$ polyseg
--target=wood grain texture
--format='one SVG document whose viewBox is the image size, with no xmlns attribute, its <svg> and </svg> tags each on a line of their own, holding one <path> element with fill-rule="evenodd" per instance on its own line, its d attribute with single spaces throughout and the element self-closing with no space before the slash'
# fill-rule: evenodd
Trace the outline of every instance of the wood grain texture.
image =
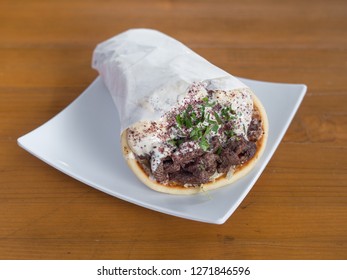
<svg viewBox="0 0 347 280">
<path fill-rule="evenodd" d="M 347 253 L 347 2 L 343 0 L 323 1 L 277 1 L 273 0 L 255 1 L 198 1 L 133 1 L 55 0 L 47 1 L 1 0 L 0 8 L 0 259 L 347 259 Z M 83 91 L 97 75 L 90 67 L 91 54 L 96 44 L 120 32 L 132 27 L 145 27 L 158 29 L 178 39 L 215 64 L 237 76 L 261 80 L 308 84 L 308 92 L 281 144 L 260 178 L 241 205 L 225 224 L 217 226 L 185 220 L 148 210 L 101 193 L 55 170 L 18 147 L 15 139 L 43 123 L 63 109 Z"/>
</svg>

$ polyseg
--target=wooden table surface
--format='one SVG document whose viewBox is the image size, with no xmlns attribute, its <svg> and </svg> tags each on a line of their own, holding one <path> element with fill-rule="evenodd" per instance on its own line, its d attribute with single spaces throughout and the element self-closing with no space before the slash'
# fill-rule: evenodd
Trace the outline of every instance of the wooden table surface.
<svg viewBox="0 0 347 280">
<path fill-rule="evenodd" d="M 28 1 L 0 0 L 0 230 L 0 259 L 347 259 L 347 12 L 346 0 L 292 1 L 226 1 L 153 1 L 32 0 Z M 90 66 L 92 52 L 96 44 L 129 28 L 144 27 L 158 29 L 178 39 L 215 64 L 235 75 L 259 80 L 307 84 L 308 92 L 284 138 L 262 175 L 240 206 L 224 225 L 213 225 L 178 218 L 143 208 L 102 193 L 54 169 L 17 146 L 17 138 L 39 126 L 58 113 L 77 97 L 98 75 Z"/>
</svg>

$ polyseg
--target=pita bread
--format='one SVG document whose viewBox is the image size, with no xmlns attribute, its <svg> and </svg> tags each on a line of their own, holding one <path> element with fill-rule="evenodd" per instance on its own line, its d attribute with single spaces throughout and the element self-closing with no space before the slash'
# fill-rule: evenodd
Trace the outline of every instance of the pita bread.
<svg viewBox="0 0 347 280">
<path fill-rule="evenodd" d="M 188 187 L 170 183 L 166 185 L 159 183 L 146 174 L 135 158 L 127 141 L 127 129 L 122 133 L 121 140 L 122 152 L 127 163 L 130 168 L 138 178 L 141 181 L 150 188 L 157 191 L 170 194 L 185 195 L 189 195 L 207 191 L 222 187 L 231 184 L 247 174 L 252 170 L 264 151 L 268 136 L 268 130 L 269 128 L 267 116 L 263 106 L 257 97 L 253 94 L 253 105 L 259 112 L 261 117 L 263 133 L 260 139 L 256 142 L 257 150 L 253 158 L 244 164 L 237 167 L 232 176 L 223 175 L 213 181 L 197 186 L 190 186 Z"/>
</svg>

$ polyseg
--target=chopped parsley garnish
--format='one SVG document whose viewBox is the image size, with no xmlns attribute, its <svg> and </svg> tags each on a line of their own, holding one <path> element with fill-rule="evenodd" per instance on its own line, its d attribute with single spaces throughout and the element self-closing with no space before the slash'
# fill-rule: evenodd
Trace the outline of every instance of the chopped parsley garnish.
<svg viewBox="0 0 347 280">
<path fill-rule="evenodd" d="M 215 112 L 214 111 L 214 116 L 218 123 L 218 124 L 222 124 L 222 121 L 218 114 Z"/>
<path fill-rule="evenodd" d="M 183 122 L 181 117 L 178 113 L 178 115 L 176 115 L 176 121 L 179 128 L 181 128 L 183 124 Z"/>
<path fill-rule="evenodd" d="M 202 132 L 200 128 L 196 127 L 194 127 L 190 133 L 190 138 L 193 140 L 197 140 L 201 138 L 202 136 Z"/>
<path fill-rule="evenodd" d="M 212 126 L 212 131 L 215 133 L 217 133 L 219 128 L 220 127 L 216 124 Z"/>
<path fill-rule="evenodd" d="M 202 101 L 205 103 L 208 103 L 209 99 L 208 97 L 204 97 L 203 99 L 202 97 Z"/>
<path fill-rule="evenodd" d="M 183 121 L 184 119 L 184 124 L 187 128 L 191 128 L 193 126 L 191 116 L 187 114 L 189 113 L 185 112 L 184 114 L 184 118 Z"/>
<path fill-rule="evenodd" d="M 167 142 L 174 146 L 178 147 L 184 142 L 184 138 L 180 138 L 176 139 L 171 139 Z"/>
<path fill-rule="evenodd" d="M 236 118 L 235 113 L 235 111 L 230 107 L 224 107 L 221 111 L 221 116 L 224 120 L 228 121 L 232 120 Z"/>
<path fill-rule="evenodd" d="M 236 118 L 235 113 L 230 106 L 215 110 L 211 108 L 218 103 L 215 101 L 210 101 L 208 96 L 201 99 L 202 102 L 196 104 L 195 108 L 190 104 L 180 113 L 175 116 L 177 126 L 180 132 L 180 138 L 169 140 L 169 143 L 178 147 L 179 145 L 188 140 L 197 141 L 200 147 L 206 152 L 210 147 L 209 139 L 214 135 L 217 135 L 220 128 L 226 123 Z M 224 135 L 231 137 L 235 135 L 232 129 L 224 131 Z"/>
<path fill-rule="evenodd" d="M 209 144 L 205 136 L 203 137 L 202 137 L 199 143 L 199 145 L 203 151 L 207 151 L 210 145 Z"/>
<path fill-rule="evenodd" d="M 205 131 L 203 135 L 204 137 L 208 135 L 208 133 L 209 135 L 212 129 L 212 126 L 208 126 Z"/>
</svg>

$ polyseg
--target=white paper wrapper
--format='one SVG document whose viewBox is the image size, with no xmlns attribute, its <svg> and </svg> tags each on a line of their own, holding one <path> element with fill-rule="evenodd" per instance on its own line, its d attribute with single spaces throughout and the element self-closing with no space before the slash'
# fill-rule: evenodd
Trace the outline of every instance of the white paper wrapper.
<svg viewBox="0 0 347 280">
<path fill-rule="evenodd" d="M 240 81 L 228 73 L 212 64 L 178 41 L 158 31 L 149 29 L 131 29 L 97 45 L 93 54 L 92 67 L 99 72 L 111 94 L 119 113 L 121 124 L 121 131 L 142 120 L 156 121 L 171 109 L 186 94 L 189 87 L 193 82 L 205 81 L 211 90 L 230 90 L 247 87 Z"/>
</svg>

